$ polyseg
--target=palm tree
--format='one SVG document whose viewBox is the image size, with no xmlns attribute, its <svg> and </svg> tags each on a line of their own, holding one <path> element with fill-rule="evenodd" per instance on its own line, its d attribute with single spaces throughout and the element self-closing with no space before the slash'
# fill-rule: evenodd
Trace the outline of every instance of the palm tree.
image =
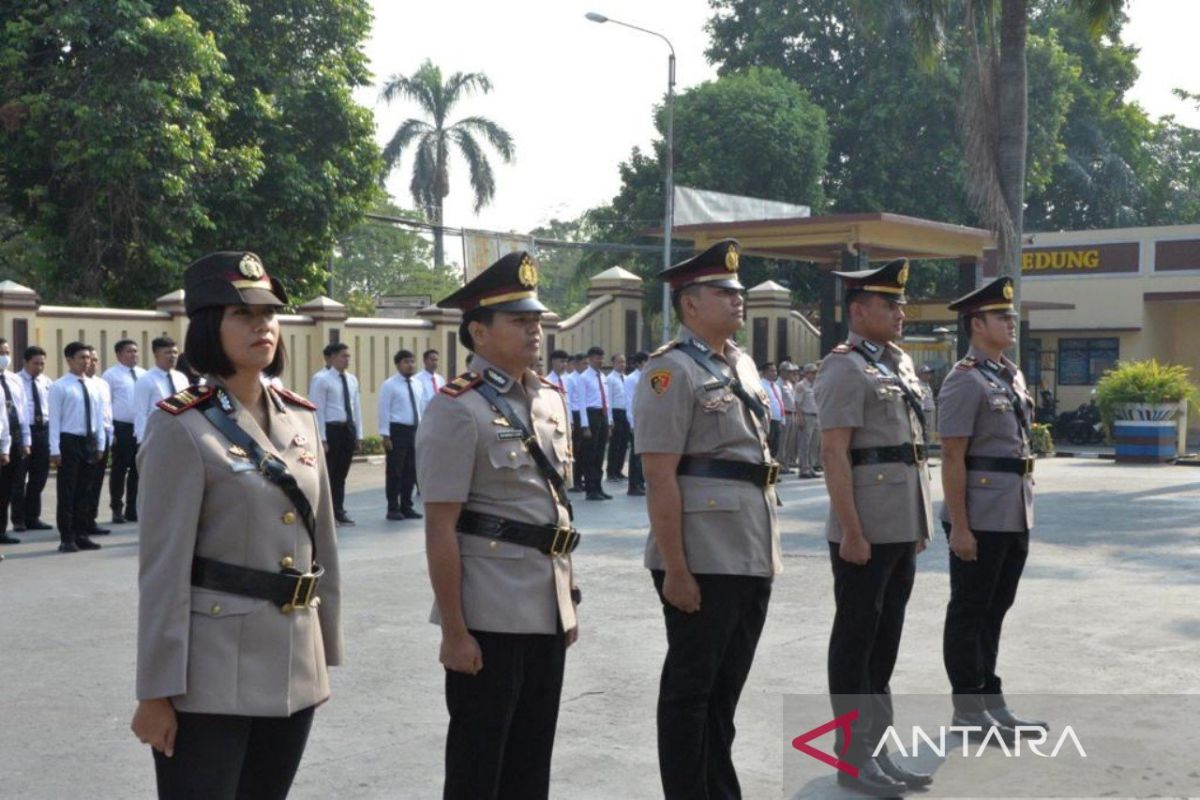
<svg viewBox="0 0 1200 800">
<path fill-rule="evenodd" d="M 443 267 L 444 253 L 442 224 L 444 200 L 449 193 L 449 158 L 451 150 L 456 147 L 468 164 L 475 213 L 493 199 L 496 189 L 493 171 L 479 139 L 485 140 L 497 151 L 506 164 L 514 159 L 515 148 L 511 135 L 492 120 L 478 116 L 466 117 L 452 123 L 447 122 L 451 113 L 460 100 L 476 91 L 491 92 L 491 83 L 483 73 L 456 72 L 444 81 L 441 69 L 427 60 L 410 76 L 396 74 L 387 80 L 380 96 L 386 104 L 401 97 L 415 101 L 428 119 L 409 118 L 400 125 L 383 151 L 386 175 L 397 165 L 404 150 L 415 141 L 415 156 L 410 191 L 415 202 L 435 224 L 434 257 L 436 267 Z"/>
</svg>

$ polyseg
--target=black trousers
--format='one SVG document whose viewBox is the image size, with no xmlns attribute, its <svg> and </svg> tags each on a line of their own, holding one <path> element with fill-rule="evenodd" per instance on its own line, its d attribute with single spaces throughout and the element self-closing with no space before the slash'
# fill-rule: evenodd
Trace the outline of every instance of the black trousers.
<svg viewBox="0 0 1200 800">
<path fill-rule="evenodd" d="M 977 560 L 970 562 L 961 560 L 951 551 L 949 556 L 950 592 L 944 629 L 943 650 L 944 663 L 954 694 L 955 709 L 964 711 L 1003 706 L 1002 680 L 995 674 L 1003 619 L 1014 601 L 1029 549 L 1029 532 L 974 531 L 977 542 Z"/>
<path fill-rule="evenodd" d="M 91 527 L 90 515 L 92 506 L 91 485 L 94 475 L 94 455 L 89 449 L 88 437 L 62 433 L 60 437 L 60 451 L 61 461 L 57 471 L 57 502 L 56 513 L 58 530 L 62 541 L 72 541 L 75 537 L 87 534 Z"/>
<path fill-rule="evenodd" d="M 780 446 L 782 434 L 782 422 L 778 420 L 771 420 L 769 426 L 768 440 L 769 448 L 772 458 L 777 458 Z"/>
<path fill-rule="evenodd" d="M 870 560 L 863 566 L 840 559 L 838 543 L 829 542 L 836 608 L 827 661 L 829 687 L 835 718 L 858 708 L 859 716 L 853 723 L 850 747 L 846 749 L 843 729 L 838 727 L 836 753 L 846 752 L 849 761 L 871 754 L 893 719 L 889 684 L 898 653 L 907 605 L 915 577 L 915 543 L 872 544 Z"/>
<path fill-rule="evenodd" d="M 389 437 L 391 441 L 391 450 L 386 452 L 385 463 L 386 468 L 385 483 L 385 494 L 388 512 L 413 509 L 413 492 L 416 480 L 415 463 L 415 444 L 416 426 L 389 423 Z"/>
<path fill-rule="evenodd" d="M 549 796 L 550 770 L 565 665 L 566 639 L 563 634 L 512 634 L 471 631 L 482 652 L 483 668 L 476 676 L 446 670 L 445 681 L 446 702 L 450 717 L 447 737 L 444 800 L 544 800 Z"/>
<path fill-rule="evenodd" d="M 282 800 L 286 798 L 303 755 L 313 720 L 315 706 L 297 712 L 289 717 L 257 717 L 177 712 L 178 726 L 174 755 L 170 758 L 153 750 L 159 800 Z"/>
<path fill-rule="evenodd" d="M 110 478 L 110 506 L 114 516 L 136 517 L 136 504 L 139 479 L 135 461 L 138 446 L 134 434 L 133 423 L 114 421 L 114 440 Z"/>
<path fill-rule="evenodd" d="M 661 778 L 665 800 L 704 798 L 711 800 L 741 797 L 740 786 L 732 760 L 731 751 L 736 732 L 734 721 L 737 703 L 750 670 L 757 645 L 766 618 L 772 586 L 771 578 L 735 575 L 695 575 L 702 597 L 701 610 L 691 614 L 682 612 L 662 599 L 663 571 L 652 571 L 652 579 L 662 601 L 668 648 L 662 671 L 657 709 L 658 752 Z"/>
<path fill-rule="evenodd" d="M 106 472 L 109 451 L 105 450 L 102 454 L 99 461 L 89 465 L 88 476 L 88 496 L 89 500 L 88 515 L 88 525 L 87 530 L 93 530 L 97 527 L 96 523 L 103 484 L 103 480 Z"/>
<path fill-rule="evenodd" d="M 582 438 L 585 448 L 585 460 L 584 487 L 589 494 L 602 492 L 603 488 L 604 466 L 604 456 L 608 439 L 609 428 L 606 415 L 600 408 L 588 408 L 586 412 L 589 425 L 590 436 Z"/>
<path fill-rule="evenodd" d="M 9 517 L 10 505 L 14 505 L 13 500 L 21 494 L 22 488 L 20 480 L 25 459 L 19 425 L 13 429 L 12 442 L 9 453 L 9 462 L 0 469 L 0 532 L 4 532 L 7 528 Z M 16 516 L 14 507 L 14 524 L 18 524 Z"/>
<path fill-rule="evenodd" d="M 628 485 L 629 489 L 645 490 L 645 481 L 642 466 L 641 456 L 636 453 L 634 437 L 632 429 L 630 433 L 629 450 L 629 464 Z"/>
<path fill-rule="evenodd" d="M 627 411 L 623 409 L 612 409 L 613 421 L 610 439 L 608 445 L 607 468 L 607 477 L 614 478 L 622 476 L 631 437 L 631 431 L 628 421 Z"/>
<path fill-rule="evenodd" d="M 581 419 L 579 411 L 572 411 L 572 450 L 575 461 L 573 468 L 573 488 L 582 490 L 587 470 L 587 464 L 586 457 L 587 453 L 586 442 L 582 435 Z"/>
<path fill-rule="evenodd" d="M 14 525 L 23 526 L 39 521 L 41 514 L 41 495 L 48 479 L 49 471 L 49 440 L 48 425 L 31 426 L 31 456 L 22 459 L 18 467 L 12 499 L 12 520 Z"/>
<path fill-rule="evenodd" d="M 356 444 L 355 429 L 353 425 L 326 423 L 326 439 L 328 446 L 326 461 L 328 467 L 333 504 L 336 514 L 344 514 L 345 485 L 352 461 Z"/>
</svg>

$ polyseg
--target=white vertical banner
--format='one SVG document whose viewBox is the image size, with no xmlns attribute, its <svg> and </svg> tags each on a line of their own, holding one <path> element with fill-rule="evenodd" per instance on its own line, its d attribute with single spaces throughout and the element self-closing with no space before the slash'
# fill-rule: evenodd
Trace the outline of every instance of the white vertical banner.
<svg viewBox="0 0 1200 800">
<path fill-rule="evenodd" d="M 514 233 L 501 233 L 486 231 L 463 229 L 464 249 L 464 256 L 466 260 L 466 278 L 468 282 L 501 257 L 509 253 L 524 250 L 533 250 L 533 237 Z"/>
</svg>

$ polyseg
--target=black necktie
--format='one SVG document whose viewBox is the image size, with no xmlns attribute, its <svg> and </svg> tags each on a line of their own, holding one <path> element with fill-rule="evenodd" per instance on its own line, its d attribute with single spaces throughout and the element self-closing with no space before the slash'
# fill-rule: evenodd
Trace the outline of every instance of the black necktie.
<svg viewBox="0 0 1200 800">
<path fill-rule="evenodd" d="M 349 387 L 347 378 L 344 372 L 339 373 L 343 391 L 344 409 L 346 417 L 346 422 L 352 426 L 354 421 Z"/>
<path fill-rule="evenodd" d="M 175 394 L 175 389 L 173 379 L 169 371 L 165 371 L 164 374 L 165 379 L 168 390 L 167 396 L 169 397 Z"/>
<path fill-rule="evenodd" d="M 30 380 L 30 386 L 33 398 L 33 404 L 35 415 L 35 423 L 40 426 L 44 424 L 44 415 L 37 383 L 36 378 Z"/>
<path fill-rule="evenodd" d="M 419 416 L 414 392 L 412 386 L 412 378 L 406 376 L 405 379 L 409 398 L 413 413 L 413 424 L 416 425 L 419 421 Z"/>
<path fill-rule="evenodd" d="M 90 441 L 92 434 L 92 427 L 91 404 L 90 397 L 85 380 L 82 378 L 79 379 L 83 395 L 83 399 L 85 414 L 85 422 L 86 434 Z"/>
<path fill-rule="evenodd" d="M 136 371 L 134 367 L 130 367 L 131 376 L 135 384 L 135 386 L 138 378 Z"/>
</svg>

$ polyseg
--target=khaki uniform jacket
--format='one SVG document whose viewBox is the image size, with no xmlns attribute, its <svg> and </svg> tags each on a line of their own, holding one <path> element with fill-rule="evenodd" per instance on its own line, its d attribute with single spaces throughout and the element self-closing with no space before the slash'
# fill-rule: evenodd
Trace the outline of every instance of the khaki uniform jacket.
<svg viewBox="0 0 1200 800">
<path fill-rule="evenodd" d="M 570 526 L 569 512 L 553 495 L 517 432 L 474 387 L 455 395 L 452 385 L 433 398 L 419 424 L 415 445 L 417 478 L 424 503 L 461 503 L 468 510 L 530 524 Z M 575 608 L 571 599 L 572 567 L 570 556 L 551 556 L 531 547 L 468 534 L 460 534 L 462 608 L 469 630 L 505 633 L 553 634 L 576 627 Z M 532 428 L 543 451 L 569 487 L 571 480 L 570 415 L 564 395 L 529 369 L 517 381 L 477 355 L 472 360 L 473 371 L 496 387 L 524 422 Z M 441 624 L 436 601 L 430 621 Z"/>
<path fill-rule="evenodd" d="M 717 380 L 688 355 L 673 348 L 676 342 L 694 340 L 694 334 L 681 325 L 675 341 L 655 352 L 645 366 L 635 402 L 635 444 L 638 454 L 665 453 L 732 460 L 755 464 L 771 463 L 768 441 L 769 419 L 760 422 L 728 387 L 720 388 Z M 762 488 L 745 481 L 678 475 L 682 506 L 683 545 L 689 569 L 693 574 L 720 574 L 770 577 L 782 571 L 775 487 Z M 712 353 L 711 362 L 720 374 L 730 375 L 733 370 L 748 393 L 757 396 L 765 410 L 770 406 L 752 358 L 730 341 L 722 354 Z M 662 570 L 665 566 L 651 529 L 643 558 L 647 569 Z"/>
<path fill-rule="evenodd" d="M 938 427 L 941 437 L 970 437 L 968 455 L 1013 458 L 1030 457 L 1029 449 L 1002 378 L 978 366 L 987 361 L 987 356 L 971 347 L 966 358 L 958 363 L 945 379 L 938 397 L 939 413 Z M 1024 532 L 1033 528 L 1034 481 L 1032 477 L 1000 472 L 969 470 L 967 476 L 967 507 L 970 527 L 974 530 L 987 531 Z M 1003 357 L 1000 365 L 1006 372 L 1010 386 L 1024 407 L 1026 421 L 1033 422 L 1034 402 L 1028 391 L 1023 374 L 1011 360 Z M 949 511 L 943 503 L 940 519 L 949 522 Z"/>
<path fill-rule="evenodd" d="M 823 360 L 815 384 L 819 425 L 822 430 L 853 428 L 850 449 L 898 446 L 924 442 L 919 422 L 896 383 L 897 378 L 920 395 L 919 382 L 910 357 L 895 344 L 879 345 L 851 332 L 847 345 L 839 345 Z M 909 542 L 930 538 L 934 523 L 928 465 L 924 463 L 915 467 L 901 463 L 863 464 L 853 467 L 853 490 L 855 506 L 867 541 L 874 544 Z M 839 522 L 831 507 L 825 532 L 830 542 L 841 542 L 843 533 Z M 872 358 L 893 373 L 891 378 L 854 350 L 854 345 L 876 353 Z"/>
<path fill-rule="evenodd" d="M 193 554 L 226 563 L 278 573 L 286 558 L 298 570 L 307 571 L 314 559 L 309 534 L 289 498 L 255 469 L 247 457 L 231 452 L 231 444 L 196 407 L 175 415 L 157 408 L 148 417 L 145 439 L 138 450 L 140 543 L 137 697 L 141 699 L 168 697 L 180 711 L 273 717 L 287 716 L 326 700 L 331 695 L 326 667 L 340 664 L 342 654 L 338 557 L 331 497 L 324 456 L 313 412 L 273 390 L 268 390 L 269 435 L 262 432 L 249 412 L 234 400 L 233 420 L 267 452 L 282 458 L 315 512 L 318 562 L 325 568 L 313 606 L 286 613 L 267 600 L 192 587 L 190 577 Z"/>
</svg>

